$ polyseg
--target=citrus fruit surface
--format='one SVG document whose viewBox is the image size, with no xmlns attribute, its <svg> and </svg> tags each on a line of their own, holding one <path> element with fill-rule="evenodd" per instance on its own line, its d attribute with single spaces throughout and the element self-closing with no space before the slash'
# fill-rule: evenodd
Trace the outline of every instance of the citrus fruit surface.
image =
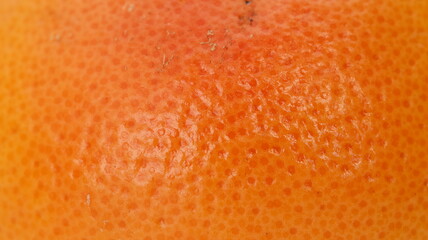
<svg viewBox="0 0 428 240">
<path fill-rule="evenodd" d="M 351 240 L 395 239 L 427 240 L 428 235 L 428 2 L 424 0 L 246 0 L 174 0 L 170 1 L 152 0 L 0 0 L 0 240 L 247 240 L 320 239 Z"/>
</svg>

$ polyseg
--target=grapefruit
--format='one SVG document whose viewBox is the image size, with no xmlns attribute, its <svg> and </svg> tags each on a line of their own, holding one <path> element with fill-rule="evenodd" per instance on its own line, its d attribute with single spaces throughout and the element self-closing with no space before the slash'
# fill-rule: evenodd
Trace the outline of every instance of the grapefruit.
<svg viewBox="0 0 428 240">
<path fill-rule="evenodd" d="M 285 1 L 261 0 L 206 1 L 190 0 L 76 0 L 1 0 L 0 9 L 0 240 L 158 240 L 177 239 L 194 240 L 327 239 L 342 240 L 403 239 L 428 240 L 428 4 L 425 0 L 289 0 Z"/>
</svg>

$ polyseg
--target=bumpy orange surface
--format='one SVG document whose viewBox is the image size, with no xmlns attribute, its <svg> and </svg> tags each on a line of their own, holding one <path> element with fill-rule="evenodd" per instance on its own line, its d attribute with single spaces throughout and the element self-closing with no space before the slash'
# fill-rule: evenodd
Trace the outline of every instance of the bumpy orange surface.
<svg viewBox="0 0 428 240">
<path fill-rule="evenodd" d="M 428 234 L 428 2 L 424 0 L 283 0 L 216 0 L 126 0 L 0 0 L 0 240 L 236 240 L 324 239 L 347 240 L 398 239 L 427 240 Z"/>
</svg>

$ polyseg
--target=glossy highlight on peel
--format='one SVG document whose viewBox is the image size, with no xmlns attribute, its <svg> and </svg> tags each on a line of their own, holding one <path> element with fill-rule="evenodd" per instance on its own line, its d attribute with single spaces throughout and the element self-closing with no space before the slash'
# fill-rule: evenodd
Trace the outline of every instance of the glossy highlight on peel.
<svg viewBox="0 0 428 240">
<path fill-rule="evenodd" d="M 236 240 L 328 239 L 337 240 L 407 239 L 428 240 L 428 3 L 424 0 L 232 0 L 228 1 L 212 0 L 125 0 L 0 0 L 0 240 Z"/>
</svg>

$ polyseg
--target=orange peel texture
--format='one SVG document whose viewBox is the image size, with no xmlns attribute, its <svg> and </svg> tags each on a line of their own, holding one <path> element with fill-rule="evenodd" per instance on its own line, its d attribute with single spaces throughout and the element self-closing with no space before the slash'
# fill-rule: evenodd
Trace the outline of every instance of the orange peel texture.
<svg viewBox="0 0 428 240">
<path fill-rule="evenodd" d="M 303 0 L 271 1 L 127 0 L 1 0 L 0 9 L 0 240 L 7 240 L 233 240 L 325 239 L 340 240 L 405 239 L 428 240 L 428 2 L 424 0 Z"/>
</svg>

